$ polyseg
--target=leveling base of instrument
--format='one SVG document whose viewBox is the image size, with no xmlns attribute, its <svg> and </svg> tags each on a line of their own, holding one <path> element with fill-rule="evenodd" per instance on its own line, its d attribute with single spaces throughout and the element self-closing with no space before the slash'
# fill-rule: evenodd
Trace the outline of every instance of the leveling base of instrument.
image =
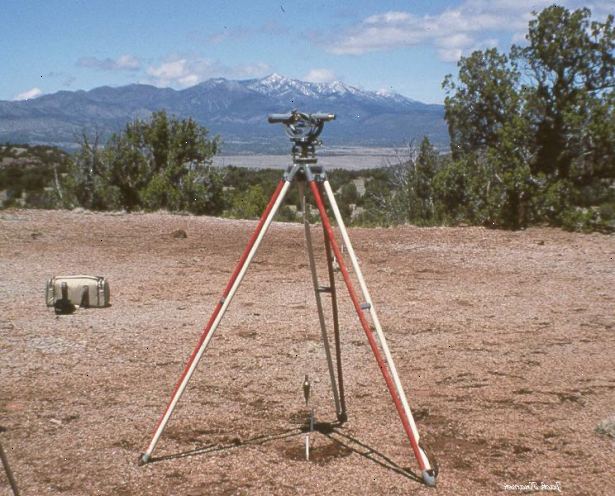
<svg viewBox="0 0 615 496">
<path fill-rule="evenodd" d="M 323 167 L 317 165 L 315 149 L 320 142 L 318 138 L 325 123 L 335 118 L 334 114 L 307 114 L 294 111 L 288 114 L 277 114 L 269 117 L 269 123 L 283 123 L 292 144 L 292 163 L 278 184 L 222 294 L 191 355 L 172 393 L 166 408 L 157 422 L 152 439 L 146 450 L 139 458 L 139 465 L 151 462 L 153 452 L 176 406 L 243 279 L 268 229 L 292 184 L 297 184 L 302 207 L 307 253 L 318 314 L 322 340 L 326 358 L 337 419 L 342 423 L 348 419 L 346 406 L 342 365 L 341 343 L 334 264 L 336 262 L 360 323 L 387 387 L 405 433 L 420 469 L 424 483 L 429 486 L 436 486 L 438 467 L 420 443 L 420 437 L 383 331 L 333 192 Z M 328 275 L 328 286 L 322 286 L 319 282 L 314 254 L 310 225 L 306 215 L 306 190 L 311 192 L 321 220 Z M 327 295 L 330 299 L 334 349 L 332 354 L 322 301 L 322 295 Z M 334 215 L 344 244 L 338 244 L 324 202 L 325 196 Z M 355 289 L 341 247 L 345 248 L 360 289 L 360 296 Z"/>
</svg>

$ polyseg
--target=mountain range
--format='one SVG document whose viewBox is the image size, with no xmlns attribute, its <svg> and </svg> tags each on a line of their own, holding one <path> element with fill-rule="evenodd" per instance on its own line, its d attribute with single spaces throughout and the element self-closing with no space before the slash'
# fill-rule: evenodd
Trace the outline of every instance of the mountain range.
<svg viewBox="0 0 615 496">
<path fill-rule="evenodd" d="M 223 152 L 272 152 L 288 150 L 288 141 L 281 128 L 267 123 L 267 115 L 297 109 L 308 112 L 324 111 L 337 114 L 336 121 L 327 125 L 322 137 L 327 145 L 373 147 L 401 146 L 413 140 L 417 141 L 427 135 L 436 146 L 445 147 L 448 141 L 443 105 L 422 103 L 393 92 L 367 91 L 338 81 L 327 83 L 310 83 L 273 74 L 261 79 L 233 80 L 214 78 L 182 90 L 139 84 L 116 87 L 103 86 L 87 91 L 63 91 L 24 101 L 0 101 L 0 143 L 4 142 L 55 145 L 67 149 L 76 148 L 80 134 L 97 132 L 104 138 L 120 130 L 130 121 L 136 118 L 147 118 L 153 111 L 164 110 L 181 118 L 191 117 L 223 139 Z"/>
</svg>

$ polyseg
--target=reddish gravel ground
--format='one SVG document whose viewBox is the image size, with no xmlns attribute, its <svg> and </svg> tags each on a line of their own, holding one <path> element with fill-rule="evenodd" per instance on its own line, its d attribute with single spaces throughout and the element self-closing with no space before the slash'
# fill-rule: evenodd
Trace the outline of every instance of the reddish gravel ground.
<svg viewBox="0 0 615 496">
<path fill-rule="evenodd" d="M 343 427 L 312 435 L 312 462 L 304 461 L 302 427 L 307 417 L 301 386 L 306 372 L 312 378 L 314 412 L 321 423 L 335 420 L 300 224 L 275 223 L 158 445 L 153 463 L 139 468 L 137 461 L 178 377 L 256 222 L 164 214 L 94 214 L 86 212 L 14 210 L 0 212 L 0 414 L 1 440 L 23 495 L 206 495 L 259 494 L 479 495 L 514 494 L 505 484 L 558 484 L 563 493 L 574 495 L 615 495 L 615 440 L 596 433 L 595 426 L 615 413 L 615 237 L 575 234 L 544 228 L 508 232 L 471 228 L 438 228 L 352 229 L 351 234 L 425 444 L 441 465 L 438 487 L 430 490 L 417 481 L 418 469 L 362 330 L 345 294 L 340 292 L 343 354 L 349 420 Z M 58 317 L 44 305 L 44 280 L 53 274 L 104 274 L 111 283 L 112 306 Z M 325 277 L 321 229 L 314 229 L 321 279 Z M 11 494 L 4 474 L 0 472 L 0 495 Z M 187 232 L 185 240 L 170 235 L 179 228 Z"/>
</svg>

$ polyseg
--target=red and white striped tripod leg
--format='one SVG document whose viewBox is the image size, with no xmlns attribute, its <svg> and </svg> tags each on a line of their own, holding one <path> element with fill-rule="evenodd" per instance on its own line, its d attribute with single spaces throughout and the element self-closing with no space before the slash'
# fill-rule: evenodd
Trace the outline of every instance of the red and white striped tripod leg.
<svg viewBox="0 0 615 496">
<path fill-rule="evenodd" d="M 146 463 L 150 460 L 157 443 L 203 354 L 215 332 L 242 280 L 248 267 L 257 251 L 259 246 L 284 198 L 293 178 L 286 180 L 281 180 L 272 196 L 233 273 L 225 289 L 208 322 L 175 387 L 170 400 L 164 412 L 157 423 L 153 437 L 147 449 L 140 459 L 140 463 Z"/>
<path fill-rule="evenodd" d="M 429 485 L 435 485 L 435 479 L 436 475 L 427 456 L 419 444 L 418 432 L 409 409 L 402 402 L 401 398 L 405 396 L 398 377 L 396 383 L 391 379 L 392 368 L 386 366 L 393 362 L 389 352 L 386 365 L 383 359 L 370 326 L 366 319 L 360 302 L 354 289 L 352 282 L 333 232 L 319 189 L 315 181 L 311 181 L 310 185 L 324 226 L 341 271 L 350 296 L 373 353 L 377 361 L 389 391 L 422 473 L 425 483 Z M 332 208 L 339 213 L 330 185 L 325 181 L 324 186 Z M 347 248 L 351 247 L 343 222 L 339 225 L 345 235 Z M 359 266 L 353 251 L 351 257 L 357 276 L 360 272 L 355 269 Z M 369 306 L 374 307 L 368 299 Z M 340 215 L 338 221 L 342 220 Z"/>
<path fill-rule="evenodd" d="M 410 408 L 394 362 L 383 331 L 374 305 L 369 292 L 350 239 L 341 214 L 329 182 L 326 179 L 323 184 L 325 192 L 329 201 L 339 228 L 350 259 L 365 301 L 369 306 L 369 310 L 371 318 L 397 390 L 413 433 L 418 443 L 420 444 L 420 436 Z M 426 467 L 429 467 L 430 463 L 428 458 L 421 448 L 421 455 L 424 459 Z"/>
</svg>

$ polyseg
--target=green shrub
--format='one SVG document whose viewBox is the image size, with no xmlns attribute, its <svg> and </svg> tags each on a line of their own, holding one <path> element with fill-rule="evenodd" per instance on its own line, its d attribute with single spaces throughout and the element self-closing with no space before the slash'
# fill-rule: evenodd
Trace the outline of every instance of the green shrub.
<svg viewBox="0 0 615 496">
<path fill-rule="evenodd" d="M 208 139 L 208 130 L 189 118 L 182 120 L 170 116 L 162 111 L 153 113 L 148 121 L 136 120 L 128 124 L 123 131 L 112 136 L 103 148 L 99 143 L 99 136 L 90 137 L 86 134 L 82 135 L 81 147 L 63 184 L 67 198 L 86 208 L 98 210 L 122 208 L 128 210 L 143 208 L 148 210 L 167 209 L 172 211 L 185 210 L 196 213 L 220 213 L 223 207 L 222 177 L 211 166 L 211 158 L 218 150 L 219 138 Z"/>
<path fill-rule="evenodd" d="M 234 193 L 228 213 L 230 217 L 246 219 L 252 219 L 259 218 L 266 207 L 268 203 L 269 198 L 265 193 L 261 185 L 258 184 L 248 187 L 247 191 L 239 192 Z"/>
</svg>

